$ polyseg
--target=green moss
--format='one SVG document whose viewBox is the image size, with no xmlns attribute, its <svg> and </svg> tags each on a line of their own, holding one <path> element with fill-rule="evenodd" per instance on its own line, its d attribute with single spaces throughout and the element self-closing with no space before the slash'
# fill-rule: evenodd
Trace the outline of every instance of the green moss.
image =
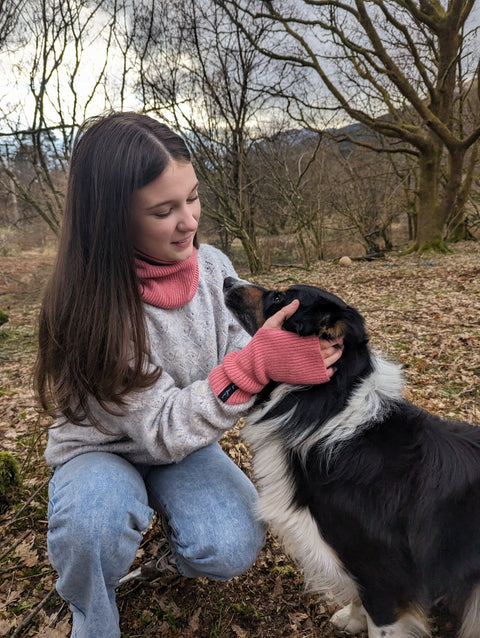
<svg viewBox="0 0 480 638">
<path fill-rule="evenodd" d="M 281 578 L 296 576 L 297 573 L 293 566 L 289 564 L 284 565 L 277 565 L 272 568 L 270 573 L 276 575 L 280 575 Z"/>
<path fill-rule="evenodd" d="M 453 252 L 447 245 L 445 241 L 442 237 L 435 237 L 428 240 L 424 241 L 420 243 L 416 242 L 406 250 L 400 254 L 403 255 L 407 255 L 415 253 L 422 254 L 434 253 L 449 254 Z"/>
<path fill-rule="evenodd" d="M 231 606 L 239 616 L 245 620 L 252 621 L 258 621 L 263 619 L 266 617 L 264 612 L 258 608 L 255 604 L 236 603 Z"/>
<path fill-rule="evenodd" d="M 450 254 L 452 251 L 447 245 L 443 239 L 444 238 L 433 238 L 429 240 L 421 243 L 418 248 L 418 252 L 422 254 L 435 252 L 436 253 Z"/>
<path fill-rule="evenodd" d="M 4 324 L 9 321 L 9 318 L 7 314 L 0 309 L 0 326 Z"/>
<path fill-rule="evenodd" d="M 18 464 L 15 458 L 10 454 L 6 452 L 0 452 L 0 508 L 4 505 L 8 503 L 16 492 L 21 483 Z"/>
</svg>

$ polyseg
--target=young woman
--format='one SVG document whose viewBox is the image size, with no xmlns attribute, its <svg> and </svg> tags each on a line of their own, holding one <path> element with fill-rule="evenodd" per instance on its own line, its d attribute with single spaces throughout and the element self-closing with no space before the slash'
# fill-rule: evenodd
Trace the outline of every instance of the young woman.
<svg viewBox="0 0 480 638">
<path fill-rule="evenodd" d="M 236 274 L 226 256 L 209 245 L 197 245 L 196 235 L 200 214 L 198 183 L 185 142 L 166 126 L 146 116 L 133 113 L 116 113 L 88 121 L 77 135 L 71 159 L 65 211 L 57 261 L 42 305 L 35 384 L 41 406 L 58 420 L 50 430 L 45 458 L 54 470 L 50 485 L 48 552 L 58 575 L 57 589 L 73 610 L 73 636 L 80 638 L 117 638 L 120 634 L 114 588 L 129 569 L 155 509 L 166 519 L 176 568 L 187 577 L 231 578 L 251 567 L 264 540 L 264 528 L 255 515 L 256 489 L 216 442 L 252 405 L 255 394 L 270 380 L 305 384 L 327 382 L 342 351 L 330 343 L 296 336 L 280 329 L 284 319 L 297 309 L 298 301 L 276 314 L 252 339 L 236 324 L 222 303 L 223 278 Z"/>
</svg>

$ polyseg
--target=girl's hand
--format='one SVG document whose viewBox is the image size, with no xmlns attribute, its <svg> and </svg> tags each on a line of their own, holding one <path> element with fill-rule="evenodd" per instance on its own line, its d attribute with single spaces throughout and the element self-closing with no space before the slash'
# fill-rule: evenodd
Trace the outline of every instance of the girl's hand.
<svg viewBox="0 0 480 638">
<path fill-rule="evenodd" d="M 263 327 L 268 328 L 276 328 L 281 329 L 285 320 L 293 315 L 299 307 L 300 303 L 298 299 L 296 299 L 289 304 L 283 307 L 273 315 L 267 319 L 267 320 L 263 325 Z"/>
<path fill-rule="evenodd" d="M 340 359 L 343 349 L 343 339 L 341 338 L 332 341 L 328 341 L 324 339 L 319 339 L 321 352 L 330 379 L 335 372 L 334 364 Z M 292 316 L 296 311 L 300 304 L 299 300 L 294 300 L 290 303 L 282 308 L 273 315 L 264 323 L 263 327 L 268 328 L 276 328 L 281 329 L 285 320 Z"/>
<path fill-rule="evenodd" d="M 330 379 L 336 371 L 334 364 L 339 360 L 342 355 L 343 349 L 343 340 L 344 339 L 340 338 L 333 341 L 328 341 L 324 339 L 319 339 L 322 356 Z"/>
</svg>

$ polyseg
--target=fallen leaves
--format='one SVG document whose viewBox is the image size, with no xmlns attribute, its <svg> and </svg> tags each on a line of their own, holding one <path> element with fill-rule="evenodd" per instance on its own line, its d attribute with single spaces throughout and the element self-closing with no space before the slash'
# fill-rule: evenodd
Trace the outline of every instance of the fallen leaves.
<svg viewBox="0 0 480 638">
<path fill-rule="evenodd" d="M 33 567 L 37 565 L 39 561 L 39 558 L 37 552 L 34 548 L 34 538 L 30 538 L 32 539 L 22 541 L 14 550 L 14 557 L 20 561 L 24 566 L 29 567 Z"/>
<path fill-rule="evenodd" d="M 40 629 L 37 638 L 67 638 L 71 633 L 71 626 L 69 622 L 65 621 L 61 621 L 54 627 L 50 627 L 48 617 L 45 617 L 44 624 L 41 617 L 40 622 Z"/>
<path fill-rule="evenodd" d="M 0 620 L 0 636 L 7 636 L 7 635 L 10 631 L 12 627 L 13 626 L 11 622 L 7 620 Z"/>
<path fill-rule="evenodd" d="M 402 257 L 392 254 L 376 262 L 354 261 L 350 268 L 340 268 L 337 263 L 320 262 L 308 272 L 297 268 L 278 268 L 253 278 L 243 271 L 240 275 L 267 286 L 284 287 L 299 281 L 325 287 L 359 308 L 364 315 L 373 347 L 403 365 L 408 383 L 407 398 L 436 414 L 478 422 L 480 418 L 480 245 L 470 242 L 457 245 L 451 255 L 430 256 L 428 262 L 417 256 Z M 42 458 L 46 424 L 35 411 L 30 382 L 35 353 L 35 331 L 41 286 L 53 258 L 32 253 L 27 260 L 20 256 L 0 259 L 0 299 L 11 320 L 0 328 L 0 437 L 2 447 L 16 456 L 24 478 L 22 502 L 0 514 L 1 540 L 0 559 L 0 636 L 12 636 L 26 622 L 19 635 L 28 638 L 62 638 L 70 635 L 69 609 L 54 592 L 55 575 L 46 557 L 46 519 L 48 470 Z M 187 579 L 123 586 L 118 594 L 123 632 L 126 636 L 188 638 L 343 638 L 328 622 L 334 608 L 303 592 L 303 579 L 271 535 L 256 564 L 247 574 L 225 583 Z M 251 454 L 235 428 L 221 442 L 228 454 L 247 474 L 250 470 Z M 451 620 L 441 613 L 433 621 L 433 635 L 442 638 L 455 635 Z M 147 534 L 141 549 L 144 563 L 154 556 L 159 541 L 153 528 Z"/>
</svg>

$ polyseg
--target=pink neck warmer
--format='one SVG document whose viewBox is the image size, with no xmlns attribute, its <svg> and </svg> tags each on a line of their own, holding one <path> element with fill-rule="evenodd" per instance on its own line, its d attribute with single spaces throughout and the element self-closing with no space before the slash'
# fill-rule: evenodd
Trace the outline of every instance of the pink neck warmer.
<svg viewBox="0 0 480 638">
<path fill-rule="evenodd" d="M 196 247 L 194 248 L 191 256 L 183 261 L 163 264 L 159 262 L 151 263 L 151 258 L 140 254 L 135 258 L 136 270 L 141 283 L 141 295 L 143 300 L 150 305 L 166 309 L 178 308 L 188 303 L 194 296 L 198 288 L 199 272 Z"/>
</svg>

